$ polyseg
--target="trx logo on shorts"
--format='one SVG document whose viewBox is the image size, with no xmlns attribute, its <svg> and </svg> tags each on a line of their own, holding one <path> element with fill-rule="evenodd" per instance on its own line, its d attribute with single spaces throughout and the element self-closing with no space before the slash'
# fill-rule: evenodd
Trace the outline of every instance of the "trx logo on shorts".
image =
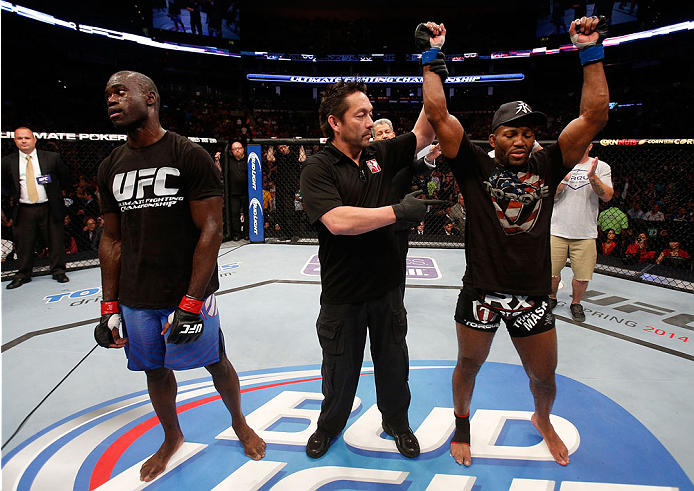
<svg viewBox="0 0 694 491">
<path fill-rule="evenodd" d="M 371 172 L 373 174 L 381 172 L 381 169 L 378 163 L 375 159 L 367 160 L 366 164 Z"/>
<path fill-rule="evenodd" d="M 534 306 L 533 302 L 528 300 L 529 297 L 524 295 L 516 295 L 492 292 L 487 292 L 483 298 L 483 304 L 489 308 L 499 311 L 503 315 L 508 318 L 516 317 L 533 308 Z"/>
</svg>

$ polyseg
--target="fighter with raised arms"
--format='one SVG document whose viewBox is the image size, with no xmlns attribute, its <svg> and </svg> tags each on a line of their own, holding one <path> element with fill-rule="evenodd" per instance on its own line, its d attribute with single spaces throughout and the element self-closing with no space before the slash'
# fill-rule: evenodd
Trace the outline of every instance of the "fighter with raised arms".
<svg viewBox="0 0 694 491">
<path fill-rule="evenodd" d="M 489 142 L 495 150 L 495 158 L 470 141 L 459 120 L 448 112 L 443 83 L 448 74 L 442 49 L 446 34 L 445 25 L 432 22 L 419 25 L 415 32 L 415 43 L 422 52 L 424 109 L 463 195 L 467 210 L 466 233 L 466 269 L 455 313 L 458 348 L 458 357 L 452 380 L 456 427 L 451 446 L 451 454 L 459 464 L 471 465 L 469 412 L 476 376 L 488 355 L 494 335 L 503 320 L 528 376 L 535 406 L 532 422 L 546 442 L 552 457 L 561 465 L 569 464 L 569 452 L 549 420 L 556 393 L 555 372 L 557 361 L 557 341 L 554 318 L 547 299 L 552 291 L 549 228 L 555 190 L 568 170 L 580 161 L 591 141 L 607 122 L 609 95 L 602 61 L 604 56 L 602 42 L 608 32 L 605 17 L 584 17 L 572 22 L 570 29 L 571 40 L 578 49 L 583 69 L 583 85 L 579 115 L 562 130 L 557 142 L 531 154 L 537 127 L 546 124 L 547 117 L 520 100 L 502 104 L 493 117 Z"/>
</svg>

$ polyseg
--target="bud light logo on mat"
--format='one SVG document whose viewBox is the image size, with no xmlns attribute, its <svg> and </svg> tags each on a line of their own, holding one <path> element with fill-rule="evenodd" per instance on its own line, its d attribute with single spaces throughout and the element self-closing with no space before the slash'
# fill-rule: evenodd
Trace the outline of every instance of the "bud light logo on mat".
<svg viewBox="0 0 694 491">
<path fill-rule="evenodd" d="M 149 484 L 139 482 L 139 467 L 161 444 L 163 435 L 145 390 L 92 406 L 37 433 L 2 458 L 2 490 L 178 490 L 291 491 L 314 490 L 359 490 L 572 491 L 635 491 L 694 490 L 694 486 L 682 469 L 648 429 L 613 401 L 587 386 L 566 377 L 557 375 L 558 394 L 552 416 L 555 428 L 570 450 L 571 463 L 565 467 L 556 464 L 530 421 L 534 405 L 522 366 L 488 362 L 480 370 L 471 409 L 473 466 L 459 466 L 448 454 L 454 425 L 450 382 L 454 361 L 412 361 L 410 373 L 411 392 L 410 423 L 420 442 L 421 456 L 408 460 L 398 453 L 393 440 L 383 433 L 375 398 L 373 368 L 364 365 L 348 425 L 323 458 L 312 460 L 305 453 L 305 443 L 315 428 L 322 397 L 319 365 L 261 370 L 241 374 L 242 402 L 247 421 L 267 441 L 266 457 L 258 462 L 247 458 L 230 425 L 230 416 L 208 377 L 180 383 L 177 401 L 179 416 L 186 441 L 170 461 L 165 473 Z"/>
</svg>

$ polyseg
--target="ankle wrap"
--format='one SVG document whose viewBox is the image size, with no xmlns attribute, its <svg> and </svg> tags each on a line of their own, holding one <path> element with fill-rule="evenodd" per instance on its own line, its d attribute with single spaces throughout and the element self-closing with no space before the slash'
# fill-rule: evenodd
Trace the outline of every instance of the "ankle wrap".
<svg viewBox="0 0 694 491">
<path fill-rule="evenodd" d="M 455 417 L 456 427 L 451 443 L 456 443 L 470 445 L 470 430 L 469 411 L 466 416 L 462 417 L 454 413 Z"/>
</svg>

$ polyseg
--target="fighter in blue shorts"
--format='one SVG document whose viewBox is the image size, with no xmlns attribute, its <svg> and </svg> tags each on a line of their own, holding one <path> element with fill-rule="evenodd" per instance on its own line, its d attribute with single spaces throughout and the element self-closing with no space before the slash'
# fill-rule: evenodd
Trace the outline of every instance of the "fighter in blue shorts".
<svg viewBox="0 0 694 491">
<path fill-rule="evenodd" d="M 162 129 L 159 118 L 159 94 L 152 80 L 138 72 L 117 72 L 109 79 L 105 93 L 109 117 L 116 127 L 127 131 L 128 143 L 117 148 L 101 164 L 98 171 L 98 181 L 104 225 L 99 251 L 102 279 L 101 321 L 94 331 L 99 345 L 109 348 L 125 348 L 129 369 L 145 371 L 150 399 L 164 430 L 164 442 L 156 453 L 143 464 L 140 473 L 141 481 L 151 481 L 165 470 L 168 462 L 184 441 L 176 410 L 177 383 L 173 371 L 203 367 L 211 374 L 214 384 L 232 417 L 232 425 L 248 456 L 257 461 L 265 455 L 265 443 L 248 425 L 241 410 L 239 378 L 226 356 L 214 292 L 219 288 L 216 260 L 221 243 L 223 194 L 220 174 L 208 152 L 188 139 Z M 123 338 L 119 330 L 122 312 Z"/>
<path fill-rule="evenodd" d="M 129 340 L 124 347 L 128 360 L 128 369 L 136 371 L 150 370 L 162 367 L 173 370 L 183 370 L 207 366 L 217 362 L 224 353 L 224 343 L 214 293 L 204 301 L 200 312 L 203 327 L 201 335 L 194 343 L 176 344 L 168 341 L 170 336 L 169 331 L 162 337 L 162 332 L 170 315 L 174 313 L 173 309 L 148 310 L 144 309 L 132 309 L 124 305 L 121 306 L 121 318 L 124 336 Z"/>
</svg>

